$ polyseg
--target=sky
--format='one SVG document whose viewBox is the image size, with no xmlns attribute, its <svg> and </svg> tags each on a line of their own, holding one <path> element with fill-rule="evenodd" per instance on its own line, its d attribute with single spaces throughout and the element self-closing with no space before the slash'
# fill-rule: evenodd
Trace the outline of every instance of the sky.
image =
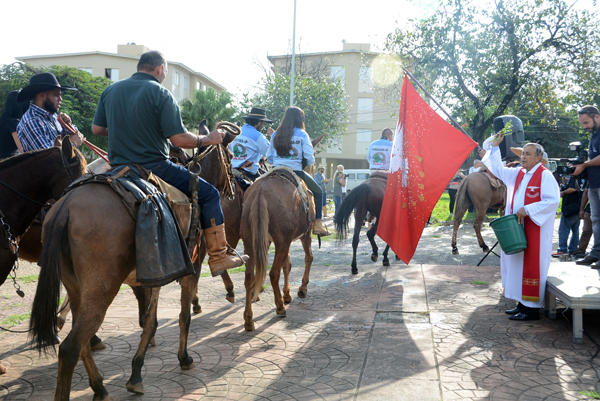
<svg viewBox="0 0 600 401">
<path fill-rule="evenodd" d="M 96 51 L 116 53 L 117 45 L 132 42 L 163 52 L 167 60 L 180 62 L 214 80 L 236 95 L 250 91 L 265 74 L 259 65 L 268 66 L 267 55 L 282 55 L 290 53 L 293 33 L 294 0 L 236 0 L 154 1 L 108 0 L 97 2 L 58 0 L 50 3 L 39 0 L 30 0 L 26 2 L 8 1 L 2 6 L 3 14 L 14 17 L 2 19 L 3 38 L 0 44 L 0 65 L 15 62 L 14 57 Z M 431 12 L 438 0 L 399 0 L 392 2 L 385 0 L 359 1 L 355 0 L 296 0 L 296 52 L 317 52 L 342 50 L 343 40 L 349 43 L 371 43 L 371 50 L 381 50 L 387 34 L 392 33 L 397 26 L 410 18 L 420 18 Z"/>
</svg>

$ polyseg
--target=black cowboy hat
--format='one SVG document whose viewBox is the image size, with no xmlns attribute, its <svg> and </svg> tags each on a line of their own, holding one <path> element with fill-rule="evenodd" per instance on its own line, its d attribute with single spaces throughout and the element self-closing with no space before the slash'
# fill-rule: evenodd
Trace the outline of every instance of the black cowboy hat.
<svg viewBox="0 0 600 401">
<path fill-rule="evenodd" d="M 266 119 L 266 114 L 265 110 L 260 108 L 252 107 L 249 115 L 241 118 L 246 119 L 255 119 L 260 121 L 264 121 L 269 124 L 273 122 L 273 121 L 267 118 Z"/>
<path fill-rule="evenodd" d="M 76 91 L 78 89 L 69 87 L 61 86 L 58 81 L 54 74 L 47 72 L 43 72 L 35 75 L 30 78 L 30 84 L 21 90 L 16 100 L 20 102 L 33 99 L 37 93 L 38 93 L 56 88 L 63 90 L 72 90 Z"/>
</svg>

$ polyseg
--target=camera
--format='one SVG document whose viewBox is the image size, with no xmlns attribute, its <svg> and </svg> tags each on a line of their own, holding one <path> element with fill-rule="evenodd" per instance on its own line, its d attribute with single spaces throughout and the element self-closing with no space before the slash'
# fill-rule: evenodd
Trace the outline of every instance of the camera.
<svg viewBox="0 0 600 401">
<path fill-rule="evenodd" d="M 575 158 L 563 158 L 559 160 L 562 162 L 566 162 L 572 165 L 576 165 L 584 163 L 588 158 L 588 152 L 582 148 L 581 142 L 577 141 L 578 142 L 571 142 L 568 147 L 568 149 L 576 153 L 577 157 Z M 557 166 L 556 173 L 558 176 L 562 176 L 571 175 L 575 171 L 575 167 L 568 166 Z M 587 170 L 584 170 L 580 176 L 585 179 L 587 176 Z"/>
<path fill-rule="evenodd" d="M 344 175 L 347 179 L 349 176 L 349 174 L 348 173 L 344 173 Z"/>
</svg>

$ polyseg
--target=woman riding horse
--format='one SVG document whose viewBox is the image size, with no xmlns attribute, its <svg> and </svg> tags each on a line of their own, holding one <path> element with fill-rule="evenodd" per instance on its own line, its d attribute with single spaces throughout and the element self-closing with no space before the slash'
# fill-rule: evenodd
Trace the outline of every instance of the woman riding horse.
<svg viewBox="0 0 600 401">
<path fill-rule="evenodd" d="M 284 117 L 276 131 L 272 135 L 270 144 L 267 154 L 267 159 L 274 167 L 285 166 L 291 168 L 306 184 L 313 193 L 316 207 L 316 218 L 313 229 L 313 234 L 323 236 L 331 235 L 322 225 L 322 200 L 323 194 L 322 190 L 310 175 L 305 173 L 302 169 L 303 160 L 306 160 L 309 166 L 314 164 L 314 150 L 309 137 L 305 130 L 305 115 L 302 109 L 290 106 L 286 110 Z"/>
</svg>

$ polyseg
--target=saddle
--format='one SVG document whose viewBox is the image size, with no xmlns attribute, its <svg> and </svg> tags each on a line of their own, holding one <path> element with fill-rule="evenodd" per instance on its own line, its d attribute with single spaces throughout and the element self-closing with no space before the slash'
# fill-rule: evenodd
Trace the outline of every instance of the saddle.
<svg viewBox="0 0 600 401">
<path fill-rule="evenodd" d="M 274 177 L 288 181 L 296 187 L 299 196 L 302 202 L 305 211 L 308 217 L 309 223 L 315 221 L 316 212 L 313 192 L 310 191 L 302 179 L 295 174 L 291 168 L 284 166 L 276 167 L 260 176 L 257 180 L 267 177 Z"/>
<path fill-rule="evenodd" d="M 195 272 L 180 225 L 189 233 L 191 217 L 191 204 L 186 195 L 158 178 L 141 166 L 133 165 L 121 165 L 101 174 L 87 174 L 76 180 L 66 189 L 65 193 L 83 185 L 92 184 L 101 184 L 108 185 L 121 197 L 127 211 L 136 223 L 136 280 L 143 287 L 162 286 L 176 279 Z"/>
<path fill-rule="evenodd" d="M 482 170 L 473 174 L 481 174 L 485 176 L 489 181 L 492 188 L 498 189 L 502 198 L 497 204 L 490 206 L 492 208 L 497 208 L 501 209 L 505 205 L 505 201 L 504 197 L 506 196 L 506 191 L 502 191 L 502 188 L 506 188 L 503 182 L 492 174 L 492 173 L 487 170 Z"/>
<path fill-rule="evenodd" d="M 241 169 L 233 168 L 232 170 L 234 178 L 235 178 L 238 184 L 239 184 L 243 191 L 245 191 L 249 188 L 252 183 L 252 181 Z"/>
</svg>

